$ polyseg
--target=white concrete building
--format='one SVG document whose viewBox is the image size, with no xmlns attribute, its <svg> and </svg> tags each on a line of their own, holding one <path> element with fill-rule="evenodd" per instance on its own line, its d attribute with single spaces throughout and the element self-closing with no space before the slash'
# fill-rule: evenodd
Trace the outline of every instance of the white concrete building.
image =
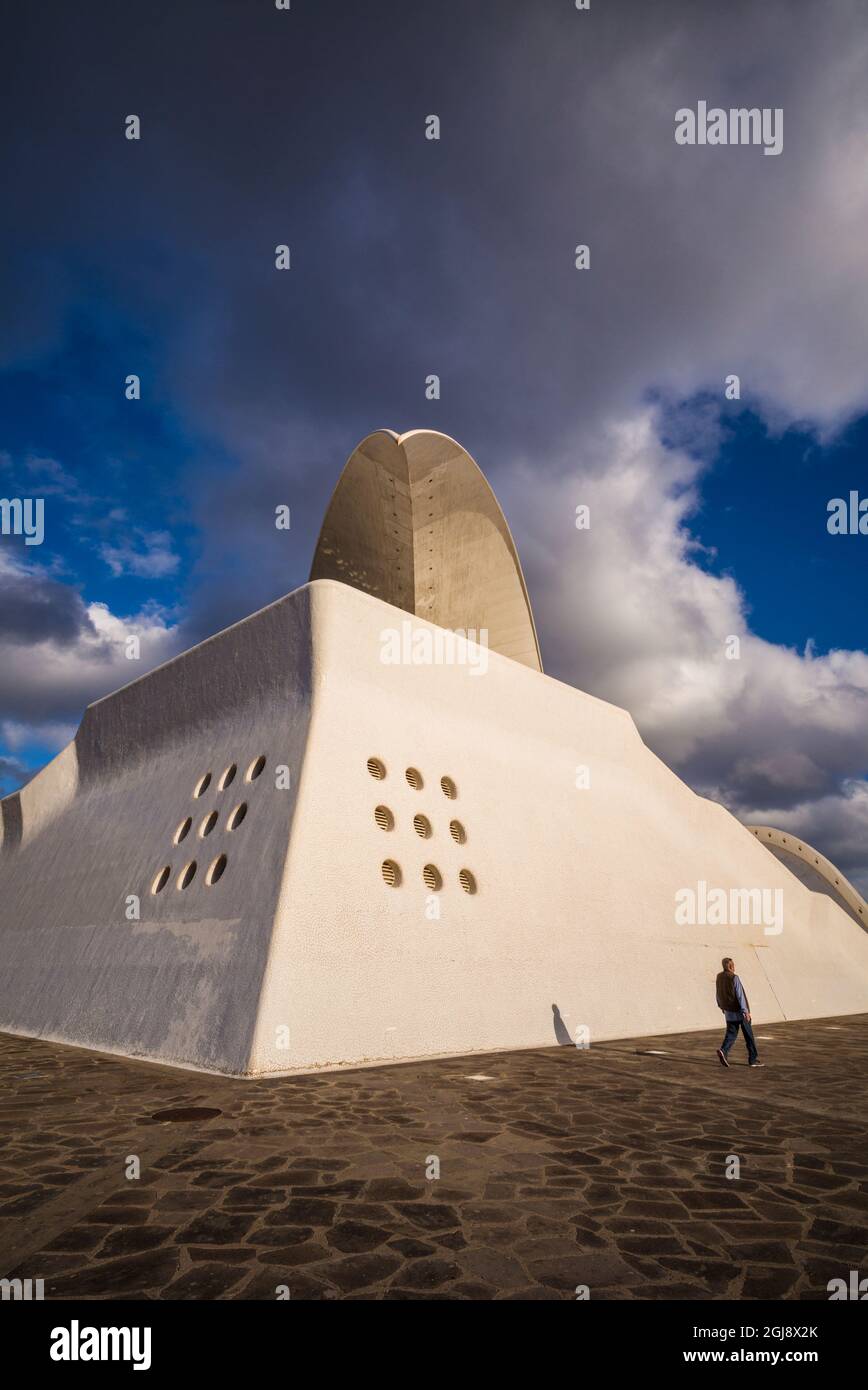
<svg viewBox="0 0 868 1390">
<path fill-rule="evenodd" d="M 0 1029 L 183 1066 L 245 1076 L 551 1044 L 568 1036 L 597 1040 L 717 1026 L 714 981 L 723 954 L 733 955 L 757 1023 L 868 1011 L 868 946 L 864 901 L 827 860 L 769 827 L 746 829 L 719 805 L 699 797 L 645 747 L 628 713 L 543 675 L 525 584 L 507 525 L 482 474 L 456 442 L 429 431 L 373 434 L 354 452 L 330 505 L 308 584 L 88 708 L 74 740 L 21 791 L 3 800 L 0 857 Z M 446 641 L 452 628 L 488 630 L 488 647 Z"/>
</svg>

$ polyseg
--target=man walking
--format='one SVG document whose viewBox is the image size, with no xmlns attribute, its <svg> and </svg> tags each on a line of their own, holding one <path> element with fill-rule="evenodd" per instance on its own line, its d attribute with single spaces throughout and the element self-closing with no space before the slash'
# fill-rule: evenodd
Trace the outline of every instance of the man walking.
<svg viewBox="0 0 868 1390">
<path fill-rule="evenodd" d="M 748 1001 L 741 980 L 736 974 L 732 958 L 724 958 L 722 962 L 723 969 L 716 978 L 716 1004 L 724 1011 L 727 1027 L 723 1043 L 716 1051 L 722 1067 L 729 1067 L 728 1054 L 738 1035 L 740 1026 L 743 1032 L 748 1052 L 748 1064 L 752 1067 L 761 1066 L 751 1025 L 751 1018 Z"/>
</svg>

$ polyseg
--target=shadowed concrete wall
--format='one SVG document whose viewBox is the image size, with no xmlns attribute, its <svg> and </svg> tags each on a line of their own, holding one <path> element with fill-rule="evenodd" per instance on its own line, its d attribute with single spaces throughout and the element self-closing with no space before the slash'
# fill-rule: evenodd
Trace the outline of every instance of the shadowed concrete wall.
<svg viewBox="0 0 868 1390">
<path fill-rule="evenodd" d="M 245 1071 L 295 804 L 295 789 L 276 790 L 274 766 L 286 763 L 296 774 L 303 764 L 310 708 L 310 634 L 308 592 L 302 589 L 88 708 L 74 742 L 14 798 L 20 835 L 0 852 L 0 1029 L 232 1073 Z M 224 852 L 228 859 L 220 881 L 208 887 L 207 869 Z M 178 875 L 193 860 L 198 868 L 188 888 L 177 888 Z M 134 893 L 141 902 L 141 920 L 127 920 L 127 897 Z M 267 764 L 255 781 L 245 782 L 245 771 L 262 755 Z M 248 809 L 237 829 L 228 830 L 228 818 L 242 802 Z M 152 893 L 155 878 L 166 865 L 172 870 L 163 891 Z M 222 773 L 234 763 L 238 770 L 225 790 L 217 787 Z M 216 824 L 204 838 L 198 830 L 214 811 Z M 180 845 L 173 838 L 189 816 L 192 823 Z M 209 771 L 212 782 L 199 798 L 193 792 Z"/>
</svg>

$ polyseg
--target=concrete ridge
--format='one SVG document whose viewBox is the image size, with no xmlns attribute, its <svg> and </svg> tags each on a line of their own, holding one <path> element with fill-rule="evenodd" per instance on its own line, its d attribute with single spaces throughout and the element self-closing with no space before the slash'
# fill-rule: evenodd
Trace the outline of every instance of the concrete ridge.
<svg viewBox="0 0 868 1390">
<path fill-rule="evenodd" d="M 333 491 L 319 535 L 309 578 L 333 578 L 447 629 L 487 629 L 489 648 L 542 672 L 539 643 L 526 583 L 510 528 L 488 480 L 471 455 L 451 436 L 429 429 L 414 429 L 401 434 L 381 428 L 365 437 L 352 452 Z"/>
<path fill-rule="evenodd" d="M 830 888 L 850 909 L 868 931 L 868 903 L 835 864 L 805 841 L 790 832 L 782 831 L 766 825 L 744 824 L 746 828 L 763 843 L 771 842 L 775 847 L 801 860 L 826 881 Z"/>
</svg>

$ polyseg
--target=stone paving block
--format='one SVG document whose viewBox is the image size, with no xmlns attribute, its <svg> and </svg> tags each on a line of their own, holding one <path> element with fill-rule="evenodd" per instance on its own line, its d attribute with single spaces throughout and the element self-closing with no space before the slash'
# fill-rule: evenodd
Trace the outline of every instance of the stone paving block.
<svg viewBox="0 0 868 1390">
<path fill-rule="evenodd" d="M 545 1049 L 487 1057 L 484 1069 L 498 1079 L 484 1095 L 465 1079 L 480 1063 L 457 1059 L 254 1082 L 181 1074 L 34 1040 L 0 1036 L 0 1128 L 6 1116 L 0 1195 L 0 1274 L 45 1278 L 47 1298 L 277 1299 L 279 1286 L 300 1300 L 574 1300 L 576 1285 L 589 1284 L 592 1299 L 827 1299 L 827 1282 L 859 1267 L 868 1243 L 868 1158 L 866 1154 L 868 1017 L 846 1020 L 846 1033 L 784 1024 L 763 1027 L 779 1040 L 759 1090 L 745 1067 L 724 1074 L 714 1061 L 717 1034 L 642 1040 L 642 1049 L 664 1049 L 666 1058 L 642 1055 L 631 1043 L 598 1044 L 594 1050 Z M 153 1122 L 160 1110 L 194 1108 L 223 1112 L 201 1124 Z M 146 1154 L 136 1184 L 123 1180 L 125 1155 Z M 723 1158 L 734 1151 L 744 1158 L 739 1180 L 724 1177 Z M 442 1179 L 426 1180 L 427 1154 L 441 1156 Z M 36 1069 L 46 1076 L 38 1095 L 19 1078 Z"/>
</svg>

